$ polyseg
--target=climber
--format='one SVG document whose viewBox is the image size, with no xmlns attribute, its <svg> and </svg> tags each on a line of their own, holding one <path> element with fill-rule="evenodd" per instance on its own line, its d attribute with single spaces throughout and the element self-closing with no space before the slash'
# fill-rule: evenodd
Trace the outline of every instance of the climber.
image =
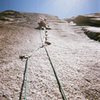
<svg viewBox="0 0 100 100">
<path fill-rule="evenodd" d="M 39 20 L 41 21 L 38 22 L 38 26 L 39 25 L 37 29 L 41 29 L 44 30 L 48 29 L 48 30 L 52 28 L 49 28 L 49 25 L 47 25 L 47 19 L 45 18 L 41 18 L 40 16 Z"/>
<path fill-rule="evenodd" d="M 42 29 L 46 29 L 46 19 L 44 18 L 45 19 L 41 18 L 39 24 L 38 22 L 39 27 L 37 28 Z"/>
<path fill-rule="evenodd" d="M 40 20 L 38 24 L 39 25 L 37 29 L 44 30 L 44 34 L 45 32 L 44 37 L 44 42 L 46 45 L 50 45 L 52 43 L 48 42 L 48 31 L 46 30 L 50 29 L 48 25 L 47 24 L 47 19 L 45 18 L 40 18 L 42 17 L 39 18 Z"/>
</svg>

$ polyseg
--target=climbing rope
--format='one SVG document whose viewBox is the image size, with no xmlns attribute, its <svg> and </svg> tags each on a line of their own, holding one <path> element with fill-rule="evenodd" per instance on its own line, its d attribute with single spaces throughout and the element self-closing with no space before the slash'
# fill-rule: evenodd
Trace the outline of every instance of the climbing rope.
<svg viewBox="0 0 100 100">
<path fill-rule="evenodd" d="M 26 82 L 24 82 L 28 80 L 25 80 L 26 78 L 27 66 L 28 68 L 27 64 L 28 66 L 28 62 L 29 58 L 27 57 L 22 59 L 26 59 L 25 68 L 23 76 L 23 80 L 21 88 L 20 97 L 19 95 L 19 100 L 22 100 L 22 97 L 24 86 Z M 25 95 L 24 100 L 26 100 L 26 92 L 25 90 Z M 25 87 L 26 87 L 26 86 L 25 85 Z"/>
<path fill-rule="evenodd" d="M 33 53 L 32 55 L 25 57 L 27 56 L 20 56 L 18 57 L 22 60 L 25 59 L 26 60 L 25 63 L 25 69 L 23 75 L 23 79 L 20 92 L 19 99 L 20 100 L 22 100 L 23 89 L 25 88 L 25 91 L 24 100 L 27 100 L 26 96 L 27 98 L 27 74 L 28 62 L 29 58 L 33 56 Z M 40 47 L 34 50 L 33 52 L 38 51 L 41 47 L 42 49 L 41 45 Z"/>
<path fill-rule="evenodd" d="M 64 92 L 61 85 L 56 72 L 50 57 L 47 49 L 45 44 L 44 43 L 43 38 L 42 40 L 42 36 L 41 32 L 42 32 L 40 29 L 40 35 L 42 46 L 41 46 L 35 50 L 34 51 L 40 50 L 39 49 L 44 47 L 46 53 L 49 61 L 54 73 L 57 83 L 59 87 L 59 90 L 61 94 L 63 100 L 67 100 Z M 20 92 L 19 100 L 22 100 L 23 89 L 25 88 L 25 93 L 24 100 L 27 100 L 27 96 L 26 98 L 27 94 L 27 74 L 28 62 L 29 58 L 33 56 L 33 54 L 27 57 L 23 56 L 18 57 L 22 60 L 25 59 L 26 60 L 25 65 L 25 69 L 23 75 L 23 79 Z M 48 32 L 46 30 L 43 31 Z M 47 39 L 47 38 L 48 37 L 44 38 Z M 46 33 L 45 35 L 47 36 Z M 47 41 L 46 39 L 45 42 Z M 50 44 L 51 44 L 51 43 L 50 42 Z"/>
<path fill-rule="evenodd" d="M 57 83 L 59 87 L 59 90 L 61 94 L 63 100 L 67 100 L 67 99 L 63 90 L 61 84 L 59 80 L 56 72 L 52 62 L 47 49 L 45 45 L 43 46 L 44 48 L 46 53 L 49 61 L 54 73 Z M 41 34 L 42 31 L 40 29 L 40 36 L 42 44 L 43 45 L 42 32 Z"/>
</svg>

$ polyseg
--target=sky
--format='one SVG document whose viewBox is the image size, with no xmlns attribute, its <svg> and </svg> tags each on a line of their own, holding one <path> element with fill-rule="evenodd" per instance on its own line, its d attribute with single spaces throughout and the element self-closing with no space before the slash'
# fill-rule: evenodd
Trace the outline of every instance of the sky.
<svg viewBox="0 0 100 100">
<path fill-rule="evenodd" d="M 98 7 L 100 13 L 100 0 L 98 0 Z"/>
<path fill-rule="evenodd" d="M 79 15 L 83 14 L 87 14 L 92 13 L 100 12 L 100 6 L 99 8 L 100 2 L 100 0 L 0 0 L 0 11 L 9 10 L 15 10 L 23 12 L 29 12 L 44 13 L 52 15 L 59 16 L 61 18 L 66 18 Z"/>
</svg>

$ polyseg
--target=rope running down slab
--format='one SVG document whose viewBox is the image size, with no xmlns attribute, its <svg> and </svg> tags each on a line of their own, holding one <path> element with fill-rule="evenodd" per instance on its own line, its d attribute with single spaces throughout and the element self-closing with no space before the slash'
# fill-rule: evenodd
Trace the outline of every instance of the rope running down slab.
<svg viewBox="0 0 100 100">
<path fill-rule="evenodd" d="M 42 32 L 41 34 L 42 31 L 40 29 L 40 35 L 41 41 L 47 55 L 49 61 L 54 73 L 58 86 L 59 86 L 59 90 L 61 94 L 63 100 L 67 100 L 66 96 L 62 88 L 61 84 L 59 80 L 56 72 L 54 66 L 52 62 L 49 54 L 47 49 L 45 45 L 43 45 Z"/>
</svg>

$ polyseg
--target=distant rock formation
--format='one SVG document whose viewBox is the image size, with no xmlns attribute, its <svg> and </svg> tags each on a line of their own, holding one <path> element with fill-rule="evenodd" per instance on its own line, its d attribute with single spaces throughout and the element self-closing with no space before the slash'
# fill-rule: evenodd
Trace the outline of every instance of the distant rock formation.
<svg viewBox="0 0 100 100">
<path fill-rule="evenodd" d="M 7 10 L 0 13 L 0 20 L 5 21 L 12 21 L 16 18 L 22 18 L 23 17 L 19 12 L 11 10 Z"/>
<path fill-rule="evenodd" d="M 7 11 L 0 12 L 0 25 L 4 24 L 8 24 L 21 26 L 32 27 L 36 28 L 37 24 L 39 21 L 39 17 L 48 18 L 48 21 L 52 19 L 52 20 L 56 19 L 55 20 L 59 21 L 60 24 L 60 21 L 58 17 L 57 16 L 53 16 L 46 14 L 32 13 L 28 13 L 20 12 L 12 10 L 5 10 Z"/>
<path fill-rule="evenodd" d="M 65 19 L 66 21 L 71 22 L 72 21 L 78 25 L 85 26 L 94 26 L 99 27 L 100 25 L 100 13 L 96 13 L 94 14 L 80 15 L 76 17 L 68 18 L 70 19 Z"/>
<path fill-rule="evenodd" d="M 70 19 L 64 19 L 70 23 L 73 21 L 75 24 L 76 22 L 76 25 L 80 26 L 84 26 L 84 28 L 82 28 L 86 35 L 91 39 L 93 39 L 97 41 L 100 41 L 100 27 L 99 29 L 100 25 L 100 13 L 94 13 L 94 14 L 80 15 L 76 17 L 68 18 Z"/>
</svg>

